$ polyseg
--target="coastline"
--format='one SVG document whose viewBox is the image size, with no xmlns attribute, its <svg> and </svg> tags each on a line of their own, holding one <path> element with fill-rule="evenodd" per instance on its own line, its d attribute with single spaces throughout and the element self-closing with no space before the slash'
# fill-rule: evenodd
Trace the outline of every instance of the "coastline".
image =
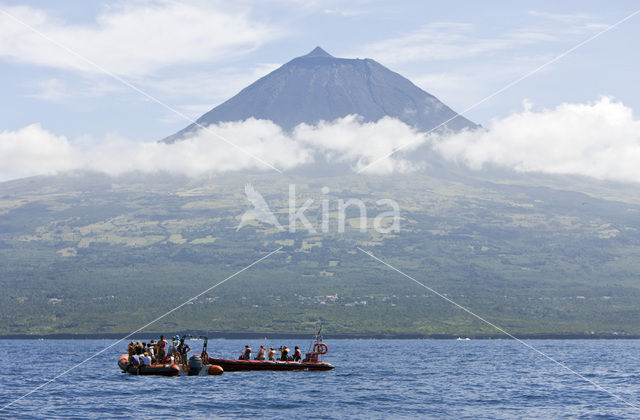
<svg viewBox="0 0 640 420">
<path fill-rule="evenodd" d="M 205 336 L 211 339 L 307 339 L 313 335 L 312 333 L 307 334 L 274 332 L 231 332 L 209 331 L 175 331 L 171 332 L 140 333 L 130 336 L 139 339 L 151 339 L 161 336 L 186 335 Z M 427 339 L 455 340 L 460 337 L 478 340 L 512 339 L 504 334 L 467 335 L 445 334 L 424 335 L 418 334 L 326 334 L 326 337 L 332 340 L 341 339 L 361 339 L 365 340 L 376 339 L 406 340 Z M 121 339 L 130 333 L 85 333 L 79 334 L 59 333 L 57 334 L 0 334 L 0 340 L 37 340 L 41 339 L 62 340 L 75 339 L 79 340 L 98 339 Z M 590 334 L 560 333 L 550 334 L 540 333 L 538 334 L 529 334 L 515 335 L 518 339 L 567 340 L 604 339 L 640 339 L 640 334 Z"/>
</svg>

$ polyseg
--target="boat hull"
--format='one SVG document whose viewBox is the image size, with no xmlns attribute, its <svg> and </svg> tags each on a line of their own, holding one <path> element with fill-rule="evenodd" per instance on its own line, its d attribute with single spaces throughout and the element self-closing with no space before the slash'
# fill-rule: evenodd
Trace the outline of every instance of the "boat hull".
<svg viewBox="0 0 640 420">
<path fill-rule="evenodd" d="M 304 362 L 282 361 L 269 361 L 247 360 L 222 359 L 216 358 L 209 358 L 208 360 L 211 364 L 220 366 L 225 372 L 240 371 L 257 371 L 255 370 L 278 371 L 311 370 L 316 371 L 326 371 L 334 369 L 334 366 L 328 363 L 322 362 Z"/>
<path fill-rule="evenodd" d="M 156 376 L 201 376 L 220 375 L 224 372 L 222 368 L 211 364 L 207 364 L 195 369 L 195 372 L 185 365 L 180 365 L 176 364 L 170 365 L 157 365 L 145 366 L 138 368 L 128 365 L 128 355 L 122 355 L 118 361 L 118 365 L 122 371 L 133 375 Z"/>
<path fill-rule="evenodd" d="M 162 365 L 153 365 L 149 366 L 145 366 L 140 368 L 130 367 L 126 368 L 125 372 L 133 375 L 152 376 L 178 376 L 181 374 L 181 370 L 179 366 L 175 365 L 170 365 L 166 366 Z"/>
<path fill-rule="evenodd" d="M 135 375 L 154 376 L 179 376 L 181 371 L 180 367 L 177 365 L 157 365 L 145 366 L 138 368 L 128 365 L 128 355 L 122 355 L 118 361 L 118 365 L 124 372 Z"/>
</svg>

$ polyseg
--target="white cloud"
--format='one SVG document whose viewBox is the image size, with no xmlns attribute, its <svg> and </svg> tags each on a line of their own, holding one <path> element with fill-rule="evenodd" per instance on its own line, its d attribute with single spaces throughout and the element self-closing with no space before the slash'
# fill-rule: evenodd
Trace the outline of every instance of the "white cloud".
<svg viewBox="0 0 640 420">
<path fill-rule="evenodd" d="M 473 168 L 479 168 L 487 164 L 503 166 L 522 172 L 539 172 L 557 174 L 575 174 L 611 180 L 640 182 L 640 120 L 634 119 L 632 109 L 605 96 L 597 101 L 584 104 L 562 104 L 553 109 L 533 111 L 530 104 L 525 104 L 524 110 L 502 119 L 492 120 L 489 128 L 463 132 L 439 139 L 435 147 L 447 158 L 462 162 Z"/>
<path fill-rule="evenodd" d="M 268 163 L 282 169 L 288 169 L 312 160 L 307 151 L 295 144 L 294 140 L 284 134 L 280 127 L 270 121 L 251 119 L 241 122 L 230 122 L 212 126 L 207 130 L 202 129 L 188 139 L 170 144 L 158 142 L 134 142 L 121 139 L 110 139 L 86 152 L 83 159 L 82 168 L 100 171 L 108 174 L 115 175 L 134 171 L 151 172 L 163 171 L 194 176 L 210 173 L 247 169 L 271 170 L 252 156 L 256 156 Z M 210 132 L 215 133 L 233 143 L 245 152 L 222 141 Z"/>
<path fill-rule="evenodd" d="M 350 17 L 359 16 L 370 13 L 370 10 L 362 9 L 331 9 L 327 8 L 322 10 L 322 13 L 327 15 L 343 17 Z"/>
<path fill-rule="evenodd" d="M 572 37 L 592 34 L 609 26 L 595 21 L 595 17 L 584 15 L 556 15 L 538 12 L 528 13 L 539 20 L 513 30 L 497 33 L 485 34 L 480 30 L 485 29 L 474 24 L 459 22 L 434 22 L 426 24 L 415 30 L 399 36 L 381 40 L 365 45 L 358 55 L 372 57 L 384 63 L 396 65 L 400 63 L 419 62 L 428 62 L 463 59 L 481 56 L 492 57 L 510 51 L 517 51 L 521 55 L 521 48 L 548 42 L 565 40 Z"/>
<path fill-rule="evenodd" d="M 68 90 L 64 83 L 58 79 L 54 78 L 51 78 L 34 83 L 38 91 L 27 96 L 31 97 L 53 102 L 57 102 L 61 101 L 65 99 L 69 96 Z"/>
<path fill-rule="evenodd" d="M 363 169 L 376 160 L 391 153 L 395 148 L 409 144 L 405 151 L 412 151 L 426 140 L 426 135 L 417 132 L 397 119 L 385 117 L 376 122 L 362 122 L 358 116 L 350 115 L 332 122 L 321 122 L 315 126 L 304 124 L 299 125 L 294 131 L 293 135 L 297 143 L 301 143 L 325 155 L 329 162 L 343 162 L 352 164 L 354 170 Z M 418 169 L 421 165 L 410 162 L 401 153 L 379 162 L 367 169 L 367 173 L 373 173 L 384 174 L 394 172 L 406 172 Z"/>
<path fill-rule="evenodd" d="M 354 169 L 360 169 L 374 159 L 391 152 L 393 148 L 409 142 L 418 146 L 425 139 L 422 134 L 417 133 L 401 122 L 390 118 L 384 118 L 374 123 L 361 123 L 356 116 L 349 116 L 330 123 L 323 122 L 316 126 L 301 125 L 291 134 L 287 134 L 271 121 L 251 119 L 240 122 L 230 122 L 209 126 L 209 130 L 201 129 L 188 139 L 171 144 L 156 142 L 137 142 L 111 136 L 103 141 L 90 143 L 83 139 L 71 142 L 62 136 L 57 136 L 34 124 L 16 131 L 0 133 L 0 178 L 4 179 L 77 170 L 93 170 L 115 175 L 131 172 L 142 172 L 151 173 L 160 171 L 195 176 L 211 173 L 250 169 L 271 170 L 253 156 L 284 170 L 313 162 L 318 155 L 324 155 L 331 161 L 349 163 Z M 375 165 L 369 173 L 405 172 L 420 167 L 409 162 L 400 154 Z M 212 131 L 243 149 L 245 153 L 217 138 Z"/>
<path fill-rule="evenodd" d="M 50 174 L 60 171 L 75 169 L 80 157 L 78 152 L 64 136 L 57 136 L 41 128 L 39 124 L 33 124 L 15 131 L 6 131 L 0 132 L 0 178 L 6 179 L 38 174 Z"/>
<path fill-rule="evenodd" d="M 619 181 L 640 182 L 640 120 L 634 119 L 632 109 L 607 97 L 584 104 L 562 104 L 553 109 L 534 110 L 526 103 L 524 109 L 505 118 L 492 120 L 489 128 L 444 135 L 418 133 L 400 121 L 387 117 L 375 122 L 363 122 L 359 117 L 351 115 L 331 122 L 322 122 L 313 126 L 301 124 L 289 134 L 270 121 L 252 119 L 209 126 L 210 130 L 232 142 L 247 152 L 281 169 L 291 169 L 313 162 L 321 155 L 330 162 L 347 163 L 355 172 L 399 147 L 410 144 L 408 148 L 369 167 L 366 172 L 381 174 L 412 171 L 426 167 L 427 163 L 408 160 L 417 146 L 428 144 L 445 157 L 477 169 L 487 165 L 495 165 L 523 172 L 538 172 L 554 174 L 574 174 Z M 188 139 L 171 144 L 156 142 L 137 142 L 114 137 L 90 143 L 82 139 L 71 141 L 62 136 L 57 136 L 34 124 L 15 131 L 0 132 L 0 178 L 7 179 L 38 174 L 48 174 L 79 169 L 94 170 L 113 175 L 136 171 L 150 173 L 161 171 L 192 176 L 228 171 L 249 169 L 270 170 L 257 160 L 220 140 L 203 128 Z"/>
<path fill-rule="evenodd" d="M 252 51 L 264 43 L 281 35 L 281 31 L 266 24 L 252 21 L 245 10 L 232 11 L 228 5 L 224 6 L 205 2 L 187 3 L 168 0 L 151 0 L 147 1 L 123 2 L 116 6 L 103 9 L 92 24 L 74 24 L 66 22 L 40 9 L 24 6 L 4 7 L 9 13 L 54 40 L 116 74 L 130 76 L 143 76 L 172 65 L 206 62 Z M 101 73 L 98 69 L 50 42 L 4 14 L 0 14 L 0 56 L 19 62 L 91 73 Z"/>
<path fill-rule="evenodd" d="M 244 122 L 223 123 L 218 126 L 212 126 L 211 130 L 242 148 L 244 153 L 220 140 L 205 130 L 201 130 L 189 139 L 171 144 L 156 142 L 137 142 L 111 136 L 99 142 L 88 142 L 85 137 L 71 143 L 65 136 L 57 136 L 34 124 L 15 131 L 0 132 L 0 179 L 8 179 L 40 174 L 49 174 L 77 170 L 92 170 L 114 175 L 132 172 L 151 173 L 161 171 L 192 176 L 232 170 L 251 169 L 264 169 L 265 165 L 251 156 L 256 156 L 284 170 L 312 160 L 307 150 L 296 145 L 291 137 L 286 136 L 278 126 L 269 121 L 251 119 Z"/>
<path fill-rule="evenodd" d="M 504 38 L 482 38 L 477 35 L 475 25 L 466 23 L 450 22 L 436 22 L 427 24 L 412 32 L 398 37 L 383 40 L 364 46 L 363 56 L 372 57 L 384 63 L 395 64 L 405 62 L 447 60 L 464 58 L 492 52 L 514 46 L 517 42 Z"/>
<path fill-rule="evenodd" d="M 549 23 L 554 24 L 555 32 L 557 34 L 586 35 L 603 30 L 610 25 L 595 21 L 601 17 L 589 14 L 581 13 L 568 13 L 564 14 L 535 11 L 529 11 L 528 14 L 539 19 L 543 23 L 529 29 L 530 32 L 536 32 L 540 34 L 547 33 L 547 36 L 551 36 L 548 27 Z"/>
<path fill-rule="evenodd" d="M 574 25 L 579 23 L 592 21 L 598 18 L 597 16 L 590 14 L 580 12 L 576 13 L 553 13 L 544 11 L 534 10 L 530 10 L 528 14 L 535 17 L 545 20 L 557 21 L 563 24 L 567 24 Z"/>
</svg>

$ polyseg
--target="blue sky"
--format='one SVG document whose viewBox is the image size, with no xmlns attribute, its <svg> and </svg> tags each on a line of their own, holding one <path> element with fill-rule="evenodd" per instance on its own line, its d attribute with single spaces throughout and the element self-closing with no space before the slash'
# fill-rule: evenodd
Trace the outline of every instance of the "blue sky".
<svg viewBox="0 0 640 420">
<path fill-rule="evenodd" d="M 326 2 L 282 1 L 222 3 L 203 2 L 121 1 L 0 1 L 0 7 L 28 22 L 49 36 L 83 54 L 171 106 L 195 118 L 277 66 L 320 45 L 335 56 L 373 58 L 405 76 L 459 112 L 514 79 L 634 11 L 638 4 L 630 1 L 606 2 L 573 1 L 557 2 L 422 2 L 330 1 Z M 73 64 L 76 59 L 63 50 L 0 16 L 0 104 L 0 131 L 13 130 L 38 122 L 46 129 L 69 138 L 115 134 L 134 140 L 159 139 L 185 126 L 187 122 L 95 69 Z M 634 40 L 640 39 L 639 15 L 533 76 L 466 114 L 470 119 L 485 125 L 494 117 L 502 117 L 522 108 L 523 99 L 532 102 L 536 108 L 553 107 L 564 102 L 584 102 L 610 95 L 636 111 L 640 106 L 640 86 L 636 81 L 639 58 Z M 231 21 L 226 27 L 206 23 L 216 19 Z M 190 11 L 179 17 L 175 12 L 186 5 Z M 148 38 L 161 38 L 157 43 L 149 43 Z"/>
</svg>

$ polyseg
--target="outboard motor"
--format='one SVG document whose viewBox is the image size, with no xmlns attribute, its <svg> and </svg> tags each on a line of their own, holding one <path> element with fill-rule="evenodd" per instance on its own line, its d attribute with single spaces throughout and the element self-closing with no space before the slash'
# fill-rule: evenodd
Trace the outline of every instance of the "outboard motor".
<svg viewBox="0 0 640 420">
<path fill-rule="evenodd" d="M 188 376 L 198 376 L 203 366 L 203 362 L 201 356 L 196 354 L 195 354 L 189 358 L 188 363 Z"/>
</svg>

